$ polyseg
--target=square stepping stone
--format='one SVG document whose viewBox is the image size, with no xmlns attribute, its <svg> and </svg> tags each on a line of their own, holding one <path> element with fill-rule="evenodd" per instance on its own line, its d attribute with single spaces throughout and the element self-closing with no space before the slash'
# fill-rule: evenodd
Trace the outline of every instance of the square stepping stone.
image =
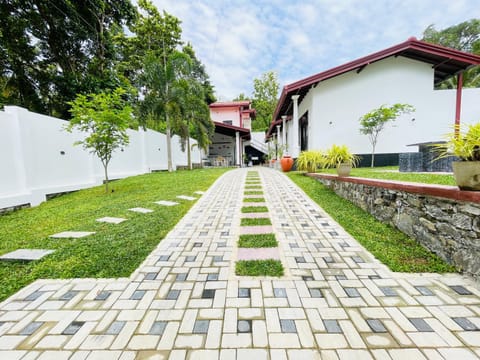
<svg viewBox="0 0 480 360">
<path fill-rule="evenodd" d="M 107 335 L 118 335 L 124 327 L 126 323 L 125 321 L 114 321 L 109 327 L 106 332 Z"/>
<path fill-rule="evenodd" d="M 30 336 L 44 324 L 43 322 L 32 322 L 26 326 L 19 334 L 22 335 Z"/>
<path fill-rule="evenodd" d="M 180 196 L 175 196 L 179 199 L 190 201 L 191 201 L 198 200 L 196 199 L 198 198 L 189 196 L 183 195 L 178 195 Z"/>
<path fill-rule="evenodd" d="M 420 318 L 408 318 L 408 319 L 416 329 L 420 332 L 434 332 L 434 330 L 428 324 L 424 319 Z"/>
<path fill-rule="evenodd" d="M 94 299 L 95 300 L 99 301 L 103 301 L 107 299 L 111 294 L 111 293 L 112 292 L 103 290 L 98 293 Z"/>
<path fill-rule="evenodd" d="M 323 321 L 325 329 L 326 329 L 327 333 L 336 334 L 342 334 L 343 332 L 337 320 L 333 319 L 325 319 L 321 321 Z"/>
<path fill-rule="evenodd" d="M 238 320 L 237 323 L 237 332 L 240 333 L 251 333 L 252 331 L 252 321 L 250 320 Z"/>
<path fill-rule="evenodd" d="M 24 301 L 34 301 L 40 297 L 46 292 L 44 291 L 38 291 L 38 290 L 25 297 Z"/>
<path fill-rule="evenodd" d="M 158 273 L 156 272 L 150 272 L 145 274 L 144 280 L 155 280 L 158 275 Z"/>
<path fill-rule="evenodd" d="M 68 291 L 59 298 L 59 300 L 63 300 L 68 301 L 72 299 L 78 294 L 81 292 L 79 291 L 73 290 L 69 290 L 71 291 Z"/>
<path fill-rule="evenodd" d="M 250 288 L 239 288 L 238 291 L 238 297 L 241 298 L 249 298 L 251 297 L 251 293 Z"/>
<path fill-rule="evenodd" d="M 196 320 L 194 324 L 193 333 L 196 334 L 207 334 L 208 332 L 209 324 L 209 320 Z"/>
<path fill-rule="evenodd" d="M 145 208 L 140 207 L 136 207 L 136 208 L 127 209 L 130 211 L 144 214 L 153 212 L 153 210 Z"/>
<path fill-rule="evenodd" d="M 215 296 L 215 289 L 206 289 L 204 290 L 203 290 L 201 298 L 204 299 L 213 299 Z"/>
<path fill-rule="evenodd" d="M 281 332 L 284 333 L 297 333 L 296 324 L 295 326 L 295 321 L 291 319 L 282 319 L 280 320 Z"/>
<path fill-rule="evenodd" d="M 376 333 L 383 333 L 387 332 L 387 331 L 382 322 L 378 319 L 367 319 L 366 321 L 372 331 Z"/>
<path fill-rule="evenodd" d="M 180 294 L 180 290 L 170 290 L 167 294 L 166 299 L 169 300 L 177 300 Z"/>
<path fill-rule="evenodd" d="M 179 204 L 179 203 L 171 201 L 168 201 L 163 200 L 159 201 L 154 202 L 159 205 L 166 206 L 174 206 Z"/>
<path fill-rule="evenodd" d="M 101 222 L 114 224 L 118 224 L 123 223 L 121 222 L 128 220 L 124 218 L 110 217 L 104 217 L 102 218 L 96 219 L 97 222 Z"/>
<path fill-rule="evenodd" d="M 151 335 L 155 335 L 162 336 L 164 332 L 167 325 L 167 322 L 165 321 L 155 321 L 152 325 L 149 331 L 150 336 Z"/>
<path fill-rule="evenodd" d="M 45 256 L 54 252 L 56 250 L 36 249 L 19 249 L 12 252 L 0 256 L 0 260 L 11 261 L 32 261 L 39 260 Z"/>
<path fill-rule="evenodd" d="M 62 332 L 62 335 L 75 335 L 80 329 L 84 324 L 84 322 L 73 321 L 69 326 L 68 324 L 67 328 Z"/>
<path fill-rule="evenodd" d="M 207 281 L 217 281 L 219 276 L 218 274 L 208 274 L 207 277 Z"/>
<path fill-rule="evenodd" d="M 452 317 L 452 320 L 458 324 L 463 330 L 468 331 L 477 331 L 479 330 L 475 324 L 473 323 L 468 319 L 464 317 Z"/>
<path fill-rule="evenodd" d="M 286 288 L 274 288 L 274 297 L 279 298 L 287 298 Z"/>
<path fill-rule="evenodd" d="M 473 295 L 472 292 L 471 292 L 463 286 L 459 285 L 454 285 L 449 287 L 458 294 L 461 295 Z"/>
<path fill-rule="evenodd" d="M 51 238 L 80 238 L 85 237 L 90 235 L 95 234 L 95 232 L 75 231 L 64 231 L 66 232 L 62 232 L 52 235 L 48 236 Z"/>
<path fill-rule="evenodd" d="M 175 281 L 180 282 L 186 281 L 187 277 L 188 274 L 186 273 L 180 273 L 176 275 L 176 277 Z"/>
<path fill-rule="evenodd" d="M 433 296 L 434 294 L 430 289 L 424 286 L 415 286 L 415 289 L 421 293 L 421 295 L 426 296 Z"/>
</svg>

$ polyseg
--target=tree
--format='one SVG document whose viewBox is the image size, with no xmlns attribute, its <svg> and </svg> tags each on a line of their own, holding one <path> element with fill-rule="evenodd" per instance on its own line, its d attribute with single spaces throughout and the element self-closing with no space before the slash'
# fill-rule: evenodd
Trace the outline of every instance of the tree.
<svg viewBox="0 0 480 360">
<path fill-rule="evenodd" d="M 427 27 L 423 34 L 423 40 L 432 43 L 479 55 L 480 53 L 480 19 L 472 19 L 441 30 L 436 30 L 433 24 Z M 477 66 L 464 72 L 463 77 L 463 87 L 480 87 L 480 67 Z M 457 81 L 456 77 L 452 77 L 439 84 L 438 88 L 456 88 Z"/>
<path fill-rule="evenodd" d="M 215 127 L 210 117 L 210 111 L 205 99 L 204 89 L 203 84 L 191 78 L 182 80 L 183 93 L 181 103 L 182 117 L 182 121 L 177 122 L 177 132 L 180 136 L 182 140 L 182 147 L 187 149 L 188 168 L 192 169 L 190 137 L 196 138 L 198 147 L 205 150 L 211 142 Z"/>
<path fill-rule="evenodd" d="M 368 135 L 372 148 L 371 167 L 374 167 L 374 160 L 375 150 L 379 134 L 384 128 L 387 123 L 393 121 L 402 114 L 406 114 L 415 111 L 414 107 L 408 104 L 402 104 L 398 103 L 388 107 L 383 105 L 376 109 L 375 109 L 364 115 L 359 119 L 361 127 L 359 131 L 363 134 Z"/>
<path fill-rule="evenodd" d="M 251 100 L 250 98 L 243 93 L 240 93 L 237 97 L 232 100 L 235 101 L 242 101 Z"/>
<path fill-rule="evenodd" d="M 203 89 L 204 99 L 207 105 L 208 105 L 216 101 L 216 98 L 214 93 L 214 89 L 213 85 L 211 85 L 208 74 L 206 72 L 205 67 L 197 57 L 191 44 L 189 43 L 183 47 L 183 52 L 190 57 L 191 61 L 191 72 L 190 77 L 196 82 L 200 83 Z"/>
<path fill-rule="evenodd" d="M 67 131 L 72 132 L 75 128 L 87 134 L 84 139 L 75 143 L 75 145 L 82 145 L 87 150 L 96 155 L 101 161 L 104 168 L 105 182 L 105 192 L 108 193 L 108 168 L 113 152 L 117 149 L 126 146 L 129 142 L 127 130 L 131 122 L 131 118 L 132 110 L 130 106 L 126 105 L 122 97 L 125 93 L 124 89 L 119 88 L 112 92 L 105 92 L 97 94 L 82 95 L 78 95 L 74 101 L 70 102 L 72 118 L 66 128 Z"/>
<path fill-rule="evenodd" d="M 261 78 L 254 78 L 254 89 L 252 99 L 252 104 L 256 111 L 256 118 L 253 122 L 252 127 L 253 131 L 265 131 L 269 126 L 272 120 L 272 117 L 278 100 L 277 98 L 279 90 L 279 85 L 276 73 L 273 71 L 268 71 L 261 76 Z"/>
<path fill-rule="evenodd" d="M 108 89 L 115 89 L 119 83 L 114 70 L 116 57 L 113 37 L 135 18 L 137 12 L 129 0 L 28 1 L 18 0 L 6 0 L 0 2 L 0 70 L 0 75 L 7 78 L 6 102 L 28 108 L 29 110 L 65 118 L 69 118 L 68 103 L 79 93 L 96 93 Z"/>
<path fill-rule="evenodd" d="M 173 171 L 171 148 L 171 135 L 172 125 L 171 121 L 179 117 L 181 111 L 180 104 L 183 93 L 183 88 L 182 81 L 189 74 L 190 66 L 190 58 L 186 55 L 178 51 L 174 51 L 169 54 L 164 53 L 161 58 L 157 57 L 155 53 L 150 53 L 145 60 L 144 71 L 140 80 L 143 87 L 143 100 L 140 104 L 140 109 L 141 119 L 144 126 L 149 123 L 153 125 L 164 120 L 166 134 L 167 146 L 168 171 Z"/>
</svg>

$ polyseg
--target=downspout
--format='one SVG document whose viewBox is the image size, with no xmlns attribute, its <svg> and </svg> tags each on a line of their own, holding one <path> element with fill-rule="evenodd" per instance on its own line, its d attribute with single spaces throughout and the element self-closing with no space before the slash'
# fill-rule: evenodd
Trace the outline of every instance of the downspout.
<svg viewBox="0 0 480 360">
<path fill-rule="evenodd" d="M 463 78 L 463 72 L 460 72 L 457 76 L 456 102 L 455 121 L 455 132 L 458 137 L 460 124 L 461 114 L 461 104 L 462 98 Z"/>
</svg>

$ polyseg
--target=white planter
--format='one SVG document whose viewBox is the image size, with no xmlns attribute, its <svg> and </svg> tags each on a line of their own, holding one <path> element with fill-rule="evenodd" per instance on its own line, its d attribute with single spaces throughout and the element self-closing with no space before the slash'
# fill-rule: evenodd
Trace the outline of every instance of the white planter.
<svg viewBox="0 0 480 360">
<path fill-rule="evenodd" d="M 455 179 L 458 187 L 462 190 L 480 191 L 480 161 L 458 161 L 452 163 L 453 170 Z"/>
</svg>

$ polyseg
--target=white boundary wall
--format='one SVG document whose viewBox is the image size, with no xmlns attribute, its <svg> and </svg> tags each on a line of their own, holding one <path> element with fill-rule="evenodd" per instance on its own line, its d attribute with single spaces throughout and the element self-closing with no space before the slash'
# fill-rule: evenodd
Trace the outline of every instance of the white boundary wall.
<svg viewBox="0 0 480 360">
<path fill-rule="evenodd" d="M 12 106 L 5 106 L 4 111 L 0 111 L 0 209 L 24 204 L 37 205 L 46 200 L 46 195 L 92 187 L 101 184 L 104 178 L 103 167 L 99 159 L 83 149 L 81 145 L 73 146 L 74 142 L 83 139 L 82 133 L 78 132 L 69 133 L 64 130 L 67 121 L 31 112 L 23 108 Z M 128 130 L 130 144 L 122 151 L 115 152 L 109 166 L 109 178 L 114 179 L 161 170 L 167 170 L 166 135 L 150 130 L 140 130 Z M 172 161 L 174 167 L 187 165 L 187 153 L 181 151 L 180 137 L 172 136 Z M 192 151 L 192 163 L 201 163 L 201 153 L 197 146 Z M 193 139 L 190 144 L 196 143 Z"/>
</svg>

